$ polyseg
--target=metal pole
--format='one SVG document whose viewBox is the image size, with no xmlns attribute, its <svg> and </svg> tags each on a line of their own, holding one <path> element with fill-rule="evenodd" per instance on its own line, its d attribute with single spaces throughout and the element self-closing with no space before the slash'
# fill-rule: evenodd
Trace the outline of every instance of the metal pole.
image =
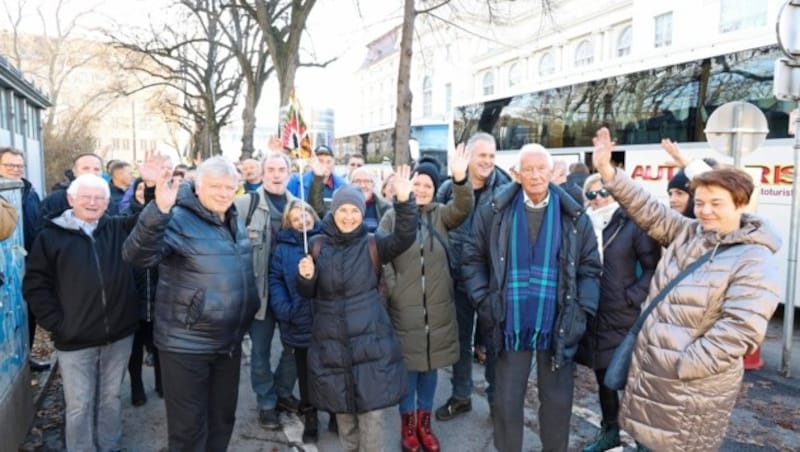
<svg viewBox="0 0 800 452">
<path fill-rule="evenodd" d="M 738 103 L 735 106 L 734 111 L 732 128 L 733 132 L 731 135 L 731 151 L 733 155 L 733 163 L 736 168 L 742 169 L 741 160 L 742 153 L 741 150 L 742 133 L 741 128 L 743 112 L 743 105 Z"/>
<path fill-rule="evenodd" d="M 784 377 L 791 377 L 791 353 L 793 332 L 796 282 L 798 276 L 797 271 L 798 247 L 798 217 L 800 213 L 800 198 L 799 193 L 800 180 L 795 172 L 793 177 L 792 188 L 792 205 L 789 238 L 786 299 L 784 303 L 783 345 L 782 350 L 781 373 Z M 795 169 L 800 168 L 800 108 L 798 108 L 795 121 L 794 165 Z"/>
</svg>

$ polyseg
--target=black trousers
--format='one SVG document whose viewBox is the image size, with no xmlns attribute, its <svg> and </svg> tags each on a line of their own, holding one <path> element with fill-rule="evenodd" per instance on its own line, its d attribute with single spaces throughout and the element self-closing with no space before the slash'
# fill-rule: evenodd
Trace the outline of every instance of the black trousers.
<svg viewBox="0 0 800 452">
<path fill-rule="evenodd" d="M 620 406 L 618 392 L 605 386 L 603 382 L 605 377 L 606 369 L 596 369 L 595 371 L 596 379 L 598 383 L 598 392 L 602 415 L 602 421 L 603 425 L 611 427 L 619 427 L 619 422 L 618 417 Z"/>
<path fill-rule="evenodd" d="M 153 341 L 153 323 L 140 320 L 139 327 L 134 335 L 131 355 L 128 363 L 128 367 L 132 392 L 135 388 L 143 391 L 142 374 L 142 368 L 144 353 L 145 349 L 151 352 L 153 359 L 153 364 L 155 375 L 155 388 L 157 392 L 162 392 L 162 387 L 160 363 L 158 351 L 154 346 Z"/>
<path fill-rule="evenodd" d="M 293 348 L 295 360 L 300 396 L 301 406 L 304 410 L 312 408 L 310 402 L 308 380 L 308 371 L 307 358 L 308 348 Z"/>
<path fill-rule="evenodd" d="M 537 381 L 539 405 L 539 433 L 542 445 L 542 451 L 553 452 L 564 452 L 568 451 L 571 412 L 573 400 L 575 362 L 570 362 L 553 371 L 551 365 L 550 352 L 536 351 L 519 351 L 513 352 L 503 351 L 499 356 L 496 366 L 495 410 L 493 420 L 495 448 L 501 452 L 518 452 L 522 450 L 524 421 L 524 404 L 532 360 L 535 352 L 537 361 Z"/>
<path fill-rule="evenodd" d="M 161 366 L 168 427 L 168 451 L 173 452 L 214 452 L 226 450 L 234 427 L 240 374 L 241 349 L 232 354 L 192 354 L 168 352 L 161 350 Z"/>
</svg>

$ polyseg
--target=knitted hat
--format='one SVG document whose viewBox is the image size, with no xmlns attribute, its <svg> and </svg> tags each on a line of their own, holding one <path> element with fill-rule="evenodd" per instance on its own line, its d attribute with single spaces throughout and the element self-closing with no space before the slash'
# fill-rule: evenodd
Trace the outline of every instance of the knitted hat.
<svg viewBox="0 0 800 452">
<path fill-rule="evenodd" d="M 353 205 L 359 209 L 363 217 L 365 214 L 366 208 L 364 196 L 360 190 L 352 186 L 343 186 L 335 191 L 332 199 L 331 210 L 332 214 L 340 207 L 345 204 Z"/>
<path fill-rule="evenodd" d="M 685 174 L 684 170 L 680 169 L 672 178 L 668 183 L 668 191 L 671 189 L 678 189 L 687 193 L 691 195 L 692 193 L 689 187 L 690 180 L 688 178 Z"/>
<path fill-rule="evenodd" d="M 440 183 L 440 176 L 438 168 L 432 163 L 428 162 L 422 162 L 418 164 L 414 170 L 414 173 L 418 174 L 422 174 L 426 175 L 431 178 L 434 186 L 434 196 L 437 190 Z"/>
</svg>

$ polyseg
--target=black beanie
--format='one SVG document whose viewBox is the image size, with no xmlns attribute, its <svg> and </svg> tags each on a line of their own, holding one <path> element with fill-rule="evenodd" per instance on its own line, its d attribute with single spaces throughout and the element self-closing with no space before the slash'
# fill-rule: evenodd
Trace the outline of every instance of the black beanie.
<svg viewBox="0 0 800 452">
<path fill-rule="evenodd" d="M 340 207 L 345 204 L 350 204 L 358 208 L 363 216 L 365 215 L 366 207 L 364 195 L 360 190 L 352 186 L 347 185 L 339 188 L 333 195 L 331 207 L 331 213 L 335 212 Z"/>
<path fill-rule="evenodd" d="M 690 181 L 686 175 L 683 169 L 680 169 L 672 178 L 668 183 L 667 190 L 674 189 L 678 189 L 692 195 L 692 193 L 689 187 Z"/>
<path fill-rule="evenodd" d="M 414 173 L 427 175 L 432 180 L 434 187 L 434 196 L 437 190 L 440 183 L 440 176 L 438 168 L 432 163 L 428 162 L 422 162 L 415 167 Z"/>
</svg>

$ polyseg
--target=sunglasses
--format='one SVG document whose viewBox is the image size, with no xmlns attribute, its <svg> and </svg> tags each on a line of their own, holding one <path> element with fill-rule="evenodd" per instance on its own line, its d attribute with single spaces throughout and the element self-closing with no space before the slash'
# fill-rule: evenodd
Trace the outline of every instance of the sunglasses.
<svg viewBox="0 0 800 452">
<path fill-rule="evenodd" d="M 599 189 L 601 190 L 593 191 L 587 191 L 585 194 L 586 198 L 591 201 L 597 198 L 597 196 L 600 196 L 604 198 L 611 196 L 607 189 L 603 188 Z"/>
</svg>

